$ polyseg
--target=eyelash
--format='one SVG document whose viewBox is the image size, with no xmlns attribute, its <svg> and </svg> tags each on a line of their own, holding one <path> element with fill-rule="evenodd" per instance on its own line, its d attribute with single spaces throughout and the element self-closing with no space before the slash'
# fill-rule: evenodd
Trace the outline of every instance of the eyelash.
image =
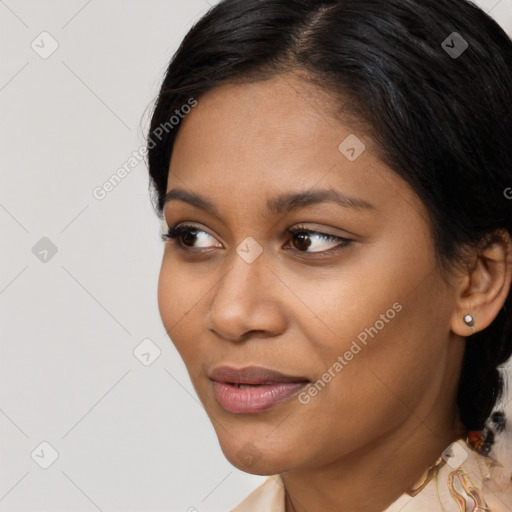
<svg viewBox="0 0 512 512">
<path fill-rule="evenodd" d="M 336 254 L 337 253 L 352 243 L 353 240 L 348 239 L 334 235 L 321 232 L 315 230 L 307 229 L 299 225 L 297 228 L 291 228 L 286 231 L 292 237 L 299 233 L 305 233 L 309 235 L 317 235 L 327 241 L 339 241 L 340 243 L 332 249 L 325 251 L 319 251 L 311 252 L 294 249 L 297 252 L 305 254 L 328 255 Z M 212 248 L 204 249 L 191 248 L 182 244 L 180 237 L 192 231 L 208 233 L 205 231 L 193 225 L 182 224 L 171 227 L 168 232 L 161 235 L 163 242 L 172 242 L 180 250 L 191 253 L 196 252 L 208 251 Z"/>
</svg>

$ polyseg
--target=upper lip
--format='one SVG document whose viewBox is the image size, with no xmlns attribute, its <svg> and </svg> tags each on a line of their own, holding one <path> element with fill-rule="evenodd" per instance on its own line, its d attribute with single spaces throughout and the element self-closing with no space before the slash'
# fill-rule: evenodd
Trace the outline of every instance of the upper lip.
<svg viewBox="0 0 512 512">
<path fill-rule="evenodd" d="M 227 366 L 220 366 L 214 368 L 209 375 L 210 379 L 221 382 L 243 384 L 255 384 L 253 385 L 286 382 L 305 382 L 309 380 L 306 377 L 300 376 L 294 376 L 288 375 L 262 367 L 256 366 L 250 366 L 238 369 Z"/>
</svg>

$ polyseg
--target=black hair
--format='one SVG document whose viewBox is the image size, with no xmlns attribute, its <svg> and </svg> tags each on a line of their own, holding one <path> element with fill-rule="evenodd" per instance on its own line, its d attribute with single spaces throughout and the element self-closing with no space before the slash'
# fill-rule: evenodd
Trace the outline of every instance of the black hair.
<svg viewBox="0 0 512 512">
<path fill-rule="evenodd" d="M 493 235 L 512 233 L 512 113 L 512 41 L 498 24 L 476 5 L 466 0 L 223 0 L 211 9 L 191 28 L 170 62 L 153 111 L 148 138 L 148 164 L 155 211 L 162 216 L 171 155 L 179 126 L 169 126 L 169 118 L 184 105 L 221 83 L 241 79 L 256 80 L 287 72 L 296 72 L 343 102 L 344 115 L 351 114 L 366 124 L 367 134 L 376 144 L 379 158 L 410 184 L 427 208 L 438 260 L 443 271 L 464 260 L 465 249 L 479 247 Z M 494 439 L 488 419 L 503 393 L 504 383 L 501 368 L 512 354 L 512 296 L 510 292 L 503 308 L 488 327 L 466 338 L 466 345 L 457 397 L 461 421 L 467 430 L 487 431 L 487 445 Z"/>
</svg>

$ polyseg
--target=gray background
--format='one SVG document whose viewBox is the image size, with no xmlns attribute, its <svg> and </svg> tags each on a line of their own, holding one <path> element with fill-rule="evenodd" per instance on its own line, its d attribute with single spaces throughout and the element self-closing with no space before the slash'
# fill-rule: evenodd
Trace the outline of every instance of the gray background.
<svg viewBox="0 0 512 512">
<path fill-rule="evenodd" d="M 224 459 L 214 431 L 194 391 L 185 368 L 161 324 L 157 303 L 157 282 L 163 247 L 159 237 L 162 228 L 149 203 L 147 172 L 143 160 L 132 167 L 126 177 L 100 201 L 92 191 L 103 184 L 143 146 L 151 108 L 168 62 L 188 28 L 212 5 L 204 0 L 66 0 L 56 1 L 0 0 L 0 81 L 1 151 L 0 228 L 3 240 L 0 255 L 0 311 L 2 354 L 0 360 L 0 511 L 228 511 L 266 478 L 241 472 Z M 512 0 L 492 0 L 478 2 L 512 34 Z"/>
</svg>

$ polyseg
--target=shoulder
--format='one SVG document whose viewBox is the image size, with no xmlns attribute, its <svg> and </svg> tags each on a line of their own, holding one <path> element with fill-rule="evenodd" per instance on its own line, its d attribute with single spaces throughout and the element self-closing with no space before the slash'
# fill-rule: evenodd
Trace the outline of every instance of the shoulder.
<svg viewBox="0 0 512 512">
<path fill-rule="evenodd" d="M 510 512 L 510 503 L 512 503 L 512 487 L 499 481 L 499 469 L 501 465 L 497 460 L 481 454 L 470 447 L 462 438 L 448 445 L 442 456 L 445 462 L 436 475 L 422 491 L 414 497 L 404 494 L 384 512 L 442 512 L 475 512 L 479 511 L 494 512 Z"/>
<path fill-rule="evenodd" d="M 233 509 L 229 512 L 285 512 L 284 489 L 283 481 L 279 474 L 269 476 L 266 480 Z"/>
<path fill-rule="evenodd" d="M 501 462 L 491 457 L 483 455 L 471 448 L 462 438 L 450 445 L 450 457 L 446 457 L 447 463 L 443 469 L 445 470 L 440 484 L 445 486 L 452 501 L 459 506 L 465 501 L 474 502 L 475 510 L 480 506 L 484 510 L 492 512 L 510 512 L 511 495 L 512 489 L 509 485 L 505 486 L 499 481 Z"/>
<path fill-rule="evenodd" d="M 512 501 L 512 486 L 509 480 L 504 482 L 500 473 L 501 463 L 495 459 L 481 454 L 471 448 L 462 438 L 449 445 L 443 453 L 444 464 L 438 471 L 436 475 L 420 493 L 413 497 L 405 493 L 384 511 L 387 512 L 476 512 L 480 511 L 493 512 L 511 512 L 510 505 Z M 281 476 L 277 474 L 269 477 L 230 512 L 285 512 L 285 500 L 284 485 Z"/>
</svg>

